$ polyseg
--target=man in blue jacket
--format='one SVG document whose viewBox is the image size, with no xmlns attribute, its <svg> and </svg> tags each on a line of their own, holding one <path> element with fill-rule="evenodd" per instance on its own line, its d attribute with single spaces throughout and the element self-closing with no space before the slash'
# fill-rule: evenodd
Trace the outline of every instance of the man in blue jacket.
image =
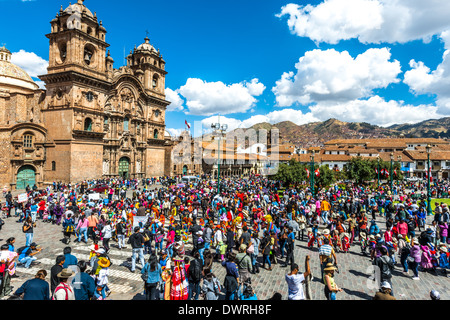
<svg viewBox="0 0 450 320">
<path fill-rule="evenodd" d="M 71 253 L 71 247 L 65 247 L 63 251 L 65 259 L 63 266 L 64 269 L 69 268 L 73 269 L 74 271 L 76 270 L 68 266 L 76 266 L 78 262 L 77 258 L 73 255 Z"/>
<path fill-rule="evenodd" d="M 72 281 L 72 287 L 74 288 L 75 298 L 77 300 L 90 300 L 94 295 L 96 288 L 95 281 L 90 275 L 85 272 L 87 267 L 87 263 L 82 260 L 78 262 L 79 273 L 77 273 Z"/>
<path fill-rule="evenodd" d="M 48 283 L 45 279 L 47 272 L 44 270 L 39 270 L 36 275 L 34 279 L 28 280 L 19 288 L 15 291 L 14 296 L 23 296 L 23 300 L 50 300 L 50 287 Z"/>
</svg>

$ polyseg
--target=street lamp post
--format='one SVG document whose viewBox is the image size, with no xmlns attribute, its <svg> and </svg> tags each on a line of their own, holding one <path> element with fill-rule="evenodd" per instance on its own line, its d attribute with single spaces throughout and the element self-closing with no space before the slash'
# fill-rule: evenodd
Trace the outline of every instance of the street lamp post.
<svg viewBox="0 0 450 320">
<path fill-rule="evenodd" d="M 314 199 L 314 174 L 315 176 L 314 167 L 314 160 L 315 152 L 313 149 L 311 157 L 311 178 L 310 182 L 311 186 L 312 196 Z"/>
<path fill-rule="evenodd" d="M 218 194 L 220 197 L 220 150 L 221 138 L 228 128 L 227 124 L 220 125 L 220 115 L 219 117 L 219 122 L 211 125 L 211 128 L 217 131 L 219 136 L 218 145 L 218 160 L 217 164 L 218 168 Z"/>
<path fill-rule="evenodd" d="M 378 188 L 380 185 L 380 157 L 378 154 L 377 159 L 377 176 Z"/>
<path fill-rule="evenodd" d="M 431 145 L 427 145 L 426 149 L 427 153 L 427 172 L 428 170 L 427 177 L 428 182 L 427 185 L 427 215 L 431 215 L 432 214 L 431 205 L 431 195 L 430 184 L 431 180 L 430 176 L 431 174 L 430 159 Z"/>
<path fill-rule="evenodd" d="M 390 158 L 391 162 L 390 163 L 390 185 L 391 191 L 393 194 L 393 164 L 394 156 L 392 152 L 391 151 Z"/>
</svg>

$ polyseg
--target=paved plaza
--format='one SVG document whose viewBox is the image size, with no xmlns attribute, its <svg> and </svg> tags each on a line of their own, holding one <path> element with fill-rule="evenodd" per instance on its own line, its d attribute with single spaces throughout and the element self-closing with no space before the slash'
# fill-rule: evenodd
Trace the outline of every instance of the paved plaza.
<svg viewBox="0 0 450 320">
<path fill-rule="evenodd" d="M 337 295 L 338 300 L 371 300 L 377 290 L 369 278 L 371 274 L 371 263 L 369 258 L 363 256 L 360 252 L 359 242 L 355 242 L 347 254 L 337 253 L 339 272 L 336 276 L 336 282 L 344 291 Z M 129 271 L 131 264 L 131 248 L 129 244 L 127 249 L 119 250 L 116 243 L 112 241 L 109 255 L 113 264 L 110 269 L 109 286 L 112 292 L 108 299 L 117 300 L 143 300 L 143 282 L 140 276 L 140 266 L 138 262 L 135 274 Z M 29 269 L 17 267 L 18 278 L 12 280 L 13 292 L 26 280 L 32 278 L 39 269 L 46 269 L 50 274 L 50 269 L 55 263 L 56 256 L 62 253 L 65 246 L 62 242 L 62 227 L 42 222 L 38 219 L 33 240 L 44 249 L 36 256 L 41 263 Z M 401 266 L 397 263 L 392 281 L 396 298 L 402 300 L 429 300 L 429 292 L 433 289 L 440 291 L 442 299 L 449 299 L 450 278 L 421 272 L 419 281 L 412 280 L 412 270 L 408 275 L 404 274 Z M 270 298 L 276 291 L 282 294 L 283 300 L 287 300 L 287 286 L 283 276 L 289 272 L 289 268 L 283 268 L 278 262 L 271 272 L 261 268 L 260 274 L 252 275 L 253 287 L 260 301 Z M 312 300 L 325 300 L 324 289 L 320 276 L 318 248 L 308 249 L 306 241 L 296 240 L 295 261 L 300 267 L 300 272 L 304 271 L 305 255 L 311 255 L 311 267 L 314 277 L 312 284 Z M 16 237 L 16 249 L 25 244 L 25 237 L 21 230 L 22 224 L 17 222 L 17 217 L 5 219 L 6 223 L 0 233 L 0 243 L 4 243 L 6 239 L 12 236 Z M 90 240 L 87 244 L 70 242 L 73 254 L 80 260 L 88 260 Z M 222 282 L 225 277 L 225 268 L 221 266 L 219 262 L 214 262 L 213 271 L 218 278 Z M 384 226 L 384 218 L 377 217 L 377 221 L 382 231 Z M 189 253 L 190 243 L 187 247 Z"/>
</svg>

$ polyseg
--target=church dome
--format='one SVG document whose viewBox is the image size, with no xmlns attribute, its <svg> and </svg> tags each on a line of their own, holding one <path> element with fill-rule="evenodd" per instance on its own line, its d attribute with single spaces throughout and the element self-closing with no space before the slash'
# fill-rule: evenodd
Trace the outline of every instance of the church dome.
<svg viewBox="0 0 450 320">
<path fill-rule="evenodd" d="M 139 46 L 138 45 L 137 51 L 143 51 L 156 52 L 155 48 L 150 44 L 150 40 L 147 36 L 145 39 L 145 42 Z"/>
<path fill-rule="evenodd" d="M 16 65 L 11 63 L 11 52 L 4 47 L 0 47 L 0 85 L 16 86 L 33 90 L 40 88 L 25 71 Z"/>
<path fill-rule="evenodd" d="M 92 18 L 94 18 L 94 16 L 90 10 L 83 4 L 84 0 L 78 0 L 77 3 L 69 5 L 64 11 L 66 13 L 67 13 L 71 14 L 76 12 L 80 13 L 84 13 L 88 16 Z"/>
</svg>

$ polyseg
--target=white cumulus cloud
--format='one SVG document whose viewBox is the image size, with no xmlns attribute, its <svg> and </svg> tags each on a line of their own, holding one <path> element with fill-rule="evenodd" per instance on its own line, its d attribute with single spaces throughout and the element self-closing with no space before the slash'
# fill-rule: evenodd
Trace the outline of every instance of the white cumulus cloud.
<svg viewBox="0 0 450 320">
<path fill-rule="evenodd" d="M 272 90 L 276 96 L 277 104 L 282 107 L 290 106 L 296 103 L 304 105 L 316 102 L 327 101 L 349 101 L 370 96 L 374 89 L 384 88 L 392 83 L 396 83 L 400 81 L 397 77 L 401 70 L 400 63 L 396 60 L 390 62 L 391 54 L 388 48 L 372 49 L 368 50 L 354 58 L 346 51 L 341 52 L 331 49 L 323 51 L 318 49 L 306 52 L 295 66 L 296 71 L 285 72 Z"/>
<path fill-rule="evenodd" d="M 326 0 L 315 6 L 311 5 L 302 6 L 292 3 L 283 6 L 277 17 L 288 17 L 287 23 L 292 33 L 302 37 L 307 37 L 316 42 L 323 42 L 335 44 L 342 40 L 357 39 L 363 43 L 403 43 L 413 40 L 420 40 L 429 41 L 433 35 L 437 35 L 450 27 L 450 21 L 448 17 L 450 13 L 450 0 L 431 0 L 427 1 L 417 0 Z"/>
<path fill-rule="evenodd" d="M 441 37 L 445 44 L 446 51 L 444 52 L 442 61 L 433 71 L 421 61 L 416 62 L 415 60 L 411 60 L 409 64 L 411 69 L 405 72 L 404 79 L 403 81 L 409 86 L 411 91 L 415 94 L 427 94 L 436 95 L 436 104 L 439 108 L 439 112 L 446 115 L 450 114 L 450 51 L 449 32 L 442 32 Z"/>
<path fill-rule="evenodd" d="M 12 53 L 11 60 L 12 63 L 20 67 L 29 74 L 32 78 L 36 78 L 40 75 L 43 75 L 47 73 L 48 61 L 40 57 L 36 54 L 32 52 L 27 52 L 24 50 L 19 50 L 21 51 Z"/>
<path fill-rule="evenodd" d="M 169 88 L 166 88 L 165 91 L 166 96 L 166 100 L 171 102 L 171 104 L 167 107 L 167 111 L 181 111 L 184 109 L 183 105 L 184 101 L 183 100 L 177 92 Z"/>
<path fill-rule="evenodd" d="M 430 105 L 422 105 L 416 106 L 393 100 L 387 101 L 381 97 L 376 95 L 366 99 L 357 99 L 340 103 L 334 103 L 328 102 L 315 104 L 309 108 L 312 115 L 323 121 L 330 118 L 334 118 L 348 122 L 364 122 L 385 127 L 395 124 L 408 123 L 417 123 L 427 119 L 435 119 L 443 117 L 436 106 Z"/>
<path fill-rule="evenodd" d="M 236 83 L 228 85 L 220 81 L 216 82 L 208 82 L 195 78 L 189 78 L 184 86 L 180 87 L 176 92 L 186 99 L 186 105 L 188 109 L 187 114 L 209 116 L 215 114 L 223 114 L 240 113 L 248 111 L 256 104 L 257 100 L 255 97 L 261 95 L 266 87 L 256 79 L 251 80 L 251 82 L 246 82 Z"/>
</svg>

